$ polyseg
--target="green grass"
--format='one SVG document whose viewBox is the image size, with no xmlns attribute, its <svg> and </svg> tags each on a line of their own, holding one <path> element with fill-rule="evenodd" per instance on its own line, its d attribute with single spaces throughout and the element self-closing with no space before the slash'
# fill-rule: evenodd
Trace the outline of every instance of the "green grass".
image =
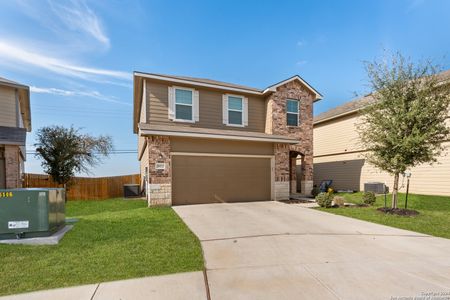
<svg viewBox="0 0 450 300">
<path fill-rule="evenodd" d="M 132 200 L 112 199 L 104 201 L 69 201 L 66 207 L 66 217 L 74 217 L 79 219 L 72 230 L 66 234 L 59 245 L 47 246 L 0 245 L 0 295 L 4 295 L 23 292 L 138 277 L 201 270 L 203 266 L 202 251 L 198 240 L 171 208 L 147 208 L 144 200 Z"/>
<path fill-rule="evenodd" d="M 450 197 L 410 194 L 408 197 L 408 209 L 414 209 L 421 213 L 417 216 L 409 217 L 385 214 L 375 209 L 384 206 L 384 196 L 378 196 L 374 207 L 355 207 L 333 208 L 317 208 L 320 210 L 367 221 L 418 232 L 440 237 L 450 238 Z M 349 194 L 341 193 L 337 195 L 345 197 L 346 202 L 357 203 L 362 203 L 362 193 Z M 399 208 L 404 208 L 405 194 L 399 194 Z M 387 196 L 387 206 L 390 207 L 391 203 L 391 195 Z"/>
</svg>

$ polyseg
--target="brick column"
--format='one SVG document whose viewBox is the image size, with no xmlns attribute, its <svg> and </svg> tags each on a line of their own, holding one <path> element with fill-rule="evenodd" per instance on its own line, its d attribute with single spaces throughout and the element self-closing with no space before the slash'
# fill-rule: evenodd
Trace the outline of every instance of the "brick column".
<svg viewBox="0 0 450 300">
<path fill-rule="evenodd" d="M 11 145 L 5 145 L 4 148 L 5 163 L 6 185 L 5 184 L 6 189 L 17 188 L 22 188 L 21 180 L 20 175 L 21 177 L 20 170 L 20 160 L 19 147 Z"/>
<path fill-rule="evenodd" d="M 297 170 L 296 166 L 298 165 L 296 163 L 297 157 L 290 157 L 290 193 L 296 193 L 297 191 L 297 173 L 296 175 Z"/>
<path fill-rule="evenodd" d="M 311 192 L 313 188 L 313 156 L 310 152 L 306 155 L 302 155 L 302 165 L 301 180 L 300 185 L 301 183 L 301 193 L 307 195 L 311 195 Z"/>
<path fill-rule="evenodd" d="M 148 206 L 153 206 L 166 205 L 170 206 L 172 202 L 171 195 L 172 190 L 171 188 L 172 176 L 170 150 L 170 141 L 169 137 L 163 136 L 152 136 L 147 139 L 149 160 L 149 189 L 147 195 Z"/>
<path fill-rule="evenodd" d="M 275 168 L 275 181 L 274 192 L 275 200 L 289 200 L 289 160 L 290 162 L 289 155 L 289 145 L 285 144 L 274 144 Z"/>
</svg>

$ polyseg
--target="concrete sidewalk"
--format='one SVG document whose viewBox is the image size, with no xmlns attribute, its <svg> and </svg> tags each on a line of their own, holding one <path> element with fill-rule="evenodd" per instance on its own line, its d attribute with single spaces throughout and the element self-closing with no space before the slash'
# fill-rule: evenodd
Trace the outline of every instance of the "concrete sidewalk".
<svg viewBox="0 0 450 300">
<path fill-rule="evenodd" d="M 183 273 L 159 276 L 148 277 L 118 281 L 72 287 L 50 290 L 40 291 L 29 293 L 0 297 L 1 300 L 48 300 L 52 299 L 71 300 L 146 300 L 151 299 L 159 300 L 168 299 L 172 300 L 179 299 L 207 299 L 206 289 L 203 272 L 191 272 L 189 273 Z"/>
<path fill-rule="evenodd" d="M 221 204 L 182 206 L 174 207 L 175 210 L 201 241 L 204 253 L 211 299 L 324 299 L 396 299 L 403 297 L 423 296 L 431 291 L 445 299 L 450 298 L 450 240 L 362 221 L 302 207 L 276 202 L 256 202 L 250 203 Z"/>
</svg>

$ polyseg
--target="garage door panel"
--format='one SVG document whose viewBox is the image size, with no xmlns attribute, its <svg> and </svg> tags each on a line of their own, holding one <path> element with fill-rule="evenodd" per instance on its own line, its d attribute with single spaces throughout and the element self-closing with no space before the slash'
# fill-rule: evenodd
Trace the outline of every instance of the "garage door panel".
<svg viewBox="0 0 450 300">
<path fill-rule="evenodd" d="M 177 155 L 172 157 L 173 170 L 172 183 L 172 200 L 173 204 L 190 204 L 224 202 L 257 201 L 271 200 L 271 171 L 269 158 L 211 157 L 189 156 L 179 156 Z"/>
</svg>

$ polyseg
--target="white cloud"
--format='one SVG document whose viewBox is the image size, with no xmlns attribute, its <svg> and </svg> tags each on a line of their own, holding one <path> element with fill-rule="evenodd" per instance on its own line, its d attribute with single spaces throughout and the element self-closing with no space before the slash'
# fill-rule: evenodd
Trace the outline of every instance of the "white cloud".
<svg viewBox="0 0 450 300">
<path fill-rule="evenodd" d="M 303 47 L 303 46 L 307 45 L 307 42 L 305 40 L 301 40 L 297 42 L 297 46 L 299 47 Z"/>
<path fill-rule="evenodd" d="M 97 91 L 81 91 L 67 90 L 55 88 L 46 88 L 31 86 L 30 91 L 34 93 L 48 94 L 61 96 L 68 97 L 75 96 L 84 97 L 88 97 L 93 98 L 104 101 L 131 106 L 131 104 L 127 103 L 117 100 L 117 98 L 113 96 L 108 96 L 104 95 Z"/>
<path fill-rule="evenodd" d="M 48 1 L 53 12 L 70 30 L 83 32 L 91 36 L 106 46 L 110 46 L 110 41 L 104 30 L 102 23 L 98 16 L 88 6 L 85 1 L 79 0 L 73 0 L 69 2 L 57 1 Z"/>
<path fill-rule="evenodd" d="M 301 60 L 297 62 L 296 65 L 299 66 L 305 65 L 308 61 L 306 60 Z"/>
<path fill-rule="evenodd" d="M 54 58 L 54 57 L 36 52 L 28 51 L 25 45 L 20 46 L 5 42 L 0 40 L 0 56 L 3 62 L 14 61 L 15 63 L 29 65 L 44 69 L 67 76 L 80 78 L 88 80 L 100 80 L 106 78 L 110 78 L 122 80 L 131 80 L 131 74 L 126 72 L 103 69 L 81 66 L 70 62 L 60 58 Z"/>
</svg>

